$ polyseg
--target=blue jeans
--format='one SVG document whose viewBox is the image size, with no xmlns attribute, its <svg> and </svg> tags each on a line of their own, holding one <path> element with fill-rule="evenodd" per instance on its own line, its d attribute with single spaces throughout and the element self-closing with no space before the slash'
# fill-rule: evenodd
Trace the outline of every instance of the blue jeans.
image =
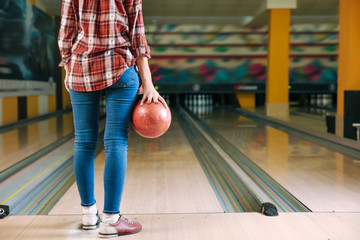
<svg viewBox="0 0 360 240">
<path fill-rule="evenodd" d="M 135 102 L 139 85 L 139 79 L 134 67 L 127 69 L 115 84 L 101 91 L 87 92 L 79 92 L 70 89 L 70 95 L 73 111 L 73 115 L 75 130 L 74 170 L 76 181 L 81 199 L 81 206 L 91 206 L 96 202 L 94 194 L 94 160 L 98 137 L 99 103 L 102 92 L 104 91 L 106 96 L 106 123 L 104 137 L 104 144 L 106 157 L 105 161 L 104 180 L 104 189 L 105 193 L 104 206 L 104 213 L 113 214 L 119 213 L 120 204 L 125 178 L 127 162 L 127 145 L 129 128 L 132 110 Z"/>
</svg>

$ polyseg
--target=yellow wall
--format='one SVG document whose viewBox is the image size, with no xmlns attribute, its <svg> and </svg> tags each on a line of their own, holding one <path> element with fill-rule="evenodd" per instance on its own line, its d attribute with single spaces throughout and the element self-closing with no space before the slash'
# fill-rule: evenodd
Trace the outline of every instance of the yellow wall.
<svg viewBox="0 0 360 240">
<path fill-rule="evenodd" d="M 360 0 L 341 0 L 339 4 L 339 47 L 338 70 L 338 84 L 337 107 L 337 114 L 343 116 L 344 114 L 344 90 L 360 90 L 360 27 Z"/>
<path fill-rule="evenodd" d="M 16 122 L 17 120 L 18 122 L 18 98 L 16 97 L 10 97 L 6 98 L 3 98 L 2 103 L 2 111 L 3 119 L 2 124 L 4 125 Z"/>
<path fill-rule="evenodd" d="M 51 113 L 56 111 L 56 95 L 49 95 L 48 98 L 48 112 Z"/>
<path fill-rule="evenodd" d="M 27 118 L 31 118 L 35 117 L 39 115 L 39 100 L 38 96 L 28 96 L 27 99 Z"/>
</svg>

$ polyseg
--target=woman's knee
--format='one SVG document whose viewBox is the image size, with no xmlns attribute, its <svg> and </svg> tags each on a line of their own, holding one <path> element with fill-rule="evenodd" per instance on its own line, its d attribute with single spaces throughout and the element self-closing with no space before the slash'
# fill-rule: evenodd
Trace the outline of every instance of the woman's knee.
<svg viewBox="0 0 360 240">
<path fill-rule="evenodd" d="M 95 151 L 97 147 L 97 141 L 75 141 L 75 151 Z"/>
<path fill-rule="evenodd" d="M 104 139 L 104 143 L 105 151 L 126 151 L 127 149 L 127 138 L 123 138 L 125 139 Z"/>
</svg>

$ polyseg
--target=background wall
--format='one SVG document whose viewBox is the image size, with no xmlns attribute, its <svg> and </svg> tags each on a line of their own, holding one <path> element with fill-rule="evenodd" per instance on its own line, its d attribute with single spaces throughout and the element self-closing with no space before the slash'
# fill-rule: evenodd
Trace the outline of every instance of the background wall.
<svg viewBox="0 0 360 240">
<path fill-rule="evenodd" d="M 0 4 L 0 113 L 0 125 L 4 125 L 24 119 L 34 117 L 56 111 L 56 96 L 55 98 L 56 81 L 62 76 L 56 75 L 56 67 L 55 56 L 58 50 L 56 41 L 55 24 L 54 17 L 40 6 L 36 5 L 36 1 L 16 0 L 2 0 Z"/>
<path fill-rule="evenodd" d="M 60 17 L 54 17 L 42 6 L 34 0 L 5 0 L 0 3 L 0 125 L 5 125 L 23 119 L 34 117 L 66 108 L 71 107 L 68 95 L 62 81 L 64 73 L 56 65 L 60 61 L 56 39 L 60 21 Z M 150 62 L 154 82 L 159 85 L 179 83 L 186 84 L 228 84 L 239 85 L 256 84 L 265 85 L 266 79 L 267 57 L 267 28 L 243 28 L 236 25 L 224 25 L 204 24 L 200 25 L 170 24 L 151 24 L 146 26 L 147 38 L 152 50 L 152 58 Z M 337 24 L 291 25 L 291 59 L 289 84 L 332 84 L 337 82 L 337 58 L 338 28 Z"/>
<path fill-rule="evenodd" d="M 266 82 L 267 52 L 267 28 L 242 28 L 232 25 L 148 25 L 146 33 L 152 52 L 151 66 L 154 80 L 159 84 L 166 83 L 240 83 L 249 84 Z M 302 84 L 336 83 L 337 79 L 337 54 L 338 32 L 337 24 L 320 24 L 318 25 L 292 25 L 291 30 L 291 53 L 290 77 L 289 82 Z"/>
</svg>

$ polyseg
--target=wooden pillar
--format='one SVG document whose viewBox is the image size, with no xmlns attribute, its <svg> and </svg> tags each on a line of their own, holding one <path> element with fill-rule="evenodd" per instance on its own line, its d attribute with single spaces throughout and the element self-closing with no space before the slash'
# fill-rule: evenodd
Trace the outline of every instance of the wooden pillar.
<svg viewBox="0 0 360 240">
<path fill-rule="evenodd" d="M 338 68 L 338 78 L 337 101 L 336 132 L 335 130 L 337 136 L 343 137 L 344 133 L 344 92 L 347 90 L 360 90 L 360 39 L 360 29 L 359 25 L 360 21 L 360 0 L 341 0 L 339 3 L 339 45 Z"/>
<path fill-rule="evenodd" d="M 288 91 L 289 81 L 289 64 L 290 18 L 290 9 L 270 9 L 269 26 L 268 60 L 267 78 L 266 87 L 266 115 L 271 116 L 288 117 L 289 113 L 289 95 Z"/>
</svg>

